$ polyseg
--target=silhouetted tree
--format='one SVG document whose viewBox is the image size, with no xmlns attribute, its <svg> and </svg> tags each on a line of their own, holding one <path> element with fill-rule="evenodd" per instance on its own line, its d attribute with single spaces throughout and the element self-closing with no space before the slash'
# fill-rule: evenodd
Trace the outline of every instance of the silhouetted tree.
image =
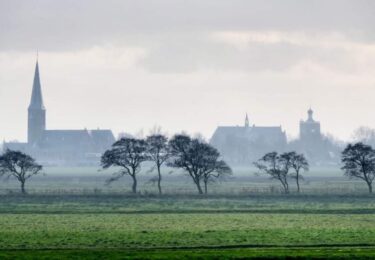
<svg viewBox="0 0 375 260">
<path fill-rule="evenodd" d="M 305 172 L 309 170 L 309 165 L 307 160 L 303 154 L 298 154 L 295 152 L 287 152 L 289 153 L 285 153 L 287 157 L 291 158 L 290 159 L 289 163 L 291 168 L 294 170 L 294 174 L 290 176 L 296 180 L 297 190 L 298 194 L 300 191 L 300 180 L 303 180 L 303 176 L 301 174 L 301 170 L 305 171 Z"/>
<path fill-rule="evenodd" d="M 33 176 L 38 174 L 42 171 L 42 166 L 36 163 L 34 159 L 30 156 L 19 151 L 14 151 L 7 149 L 4 154 L 0 155 L 0 173 L 8 177 L 14 177 L 20 182 L 21 186 L 21 191 L 24 195 L 26 193 L 25 186 L 26 181 Z"/>
<path fill-rule="evenodd" d="M 218 159 L 220 158 L 220 154 L 217 149 L 203 142 L 204 148 L 203 146 L 204 151 L 202 151 L 202 161 L 200 167 L 200 171 L 203 178 L 204 186 L 204 191 L 206 195 L 208 191 L 208 182 L 214 182 L 219 179 L 223 179 L 227 176 L 232 174 L 231 168 L 227 165 L 225 161 Z"/>
<path fill-rule="evenodd" d="M 347 176 L 351 178 L 357 178 L 361 179 L 367 183 L 368 187 L 369 193 L 372 193 L 372 183 L 375 177 L 375 150 L 370 146 L 359 142 L 354 144 L 348 144 L 342 153 L 342 157 L 341 160 L 344 165 L 342 168 Z"/>
<path fill-rule="evenodd" d="M 159 194 L 162 194 L 161 181 L 162 180 L 161 169 L 162 165 L 170 158 L 171 154 L 168 143 L 168 139 L 164 135 L 159 134 L 148 136 L 146 140 L 147 144 L 147 150 L 148 158 L 154 162 L 158 173 L 157 185 L 158 185 Z"/>
<path fill-rule="evenodd" d="M 277 152 L 271 152 L 266 154 L 260 159 L 256 162 L 254 164 L 260 171 L 264 173 L 269 175 L 273 179 L 279 180 L 283 187 L 286 194 L 289 193 L 288 176 L 289 171 L 290 167 L 290 157 L 285 154 L 279 156 Z"/>
<path fill-rule="evenodd" d="M 208 182 L 225 174 L 231 174 L 231 170 L 225 162 L 219 159 L 220 155 L 217 150 L 208 144 L 197 139 L 192 139 L 188 136 L 184 135 L 176 135 L 169 142 L 173 156 L 168 164 L 170 167 L 181 168 L 187 172 L 192 179 L 198 190 L 198 194 L 204 194 L 201 185 L 201 181 L 203 181 L 205 186 L 205 193 L 207 193 L 207 188 Z"/>
<path fill-rule="evenodd" d="M 119 172 L 115 173 L 113 177 L 108 180 L 107 182 L 115 181 L 125 175 L 129 175 L 133 181 L 132 190 L 133 194 L 137 192 L 137 174 L 141 168 L 141 163 L 148 159 L 146 153 L 147 149 L 147 145 L 145 141 L 141 139 L 127 138 L 122 138 L 114 143 L 111 149 L 107 150 L 103 155 L 101 159 L 101 164 L 104 170 L 113 166 L 122 168 Z"/>
</svg>

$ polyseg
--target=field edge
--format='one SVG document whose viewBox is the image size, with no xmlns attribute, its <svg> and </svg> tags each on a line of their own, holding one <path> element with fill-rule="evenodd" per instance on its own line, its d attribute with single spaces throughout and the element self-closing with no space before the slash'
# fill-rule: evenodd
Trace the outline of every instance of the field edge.
<svg viewBox="0 0 375 260">
<path fill-rule="evenodd" d="M 61 249 L 53 250 L 49 249 L 21 250 L 0 250 L 0 258 L 3 259 L 189 259 L 193 258 L 204 259 L 247 259 L 251 258 L 255 259 L 283 259 L 287 258 L 310 259 L 375 259 L 375 247 L 283 247 L 262 247 L 260 248 L 239 248 L 217 249 Z"/>
</svg>

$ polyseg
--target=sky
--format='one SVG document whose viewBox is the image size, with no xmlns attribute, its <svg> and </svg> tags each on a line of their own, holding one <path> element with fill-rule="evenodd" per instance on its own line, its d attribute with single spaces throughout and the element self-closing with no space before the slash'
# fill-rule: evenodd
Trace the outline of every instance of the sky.
<svg viewBox="0 0 375 260">
<path fill-rule="evenodd" d="M 47 114 L 47 129 L 112 129 L 115 134 L 125 132 L 138 135 L 146 135 L 157 125 L 170 134 L 183 131 L 192 134 L 200 133 L 209 139 L 218 125 L 243 125 L 245 114 L 249 114 L 250 124 L 261 126 L 282 126 L 290 139 L 298 136 L 300 120 L 306 118 L 306 111 L 311 105 L 316 120 L 321 122 L 322 131 L 343 140 L 350 140 L 354 130 L 360 126 L 375 127 L 375 0 L 214 0 L 79 0 L 54 1 L 42 0 L 0 0 L 0 138 L 8 141 L 13 140 L 26 141 L 27 107 L 30 101 L 37 49 L 39 53 L 40 76 Z"/>
</svg>

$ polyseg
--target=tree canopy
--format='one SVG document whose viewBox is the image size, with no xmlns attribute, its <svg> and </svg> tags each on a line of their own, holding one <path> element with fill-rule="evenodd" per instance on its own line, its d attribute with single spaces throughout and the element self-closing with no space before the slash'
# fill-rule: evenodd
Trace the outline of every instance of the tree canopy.
<svg viewBox="0 0 375 260">
<path fill-rule="evenodd" d="M 375 150 L 369 145 L 364 144 L 360 142 L 353 144 L 348 144 L 342 153 L 342 157 L 341 159 L 343 164 L 342 169 L 345 173 L 345 175 L 351 178 L 357 178 L 365 181 L 368 186 L 369 193 L 372 193 L 372 184 L 375 177 Z"/>
<path fill-rule="evenodd" d="M 147 144 L 144 140 L 132 138 L 122 138 L 113 144 L 111 149 L 107 150 L 103 155 L 101 159 L 101 164 L 104 169 L 111 167 L 120 167 L 121 169 L 119 172 L 115 173 L 113 177 L 107 181 L 110 182 L 117 180 L 123 176 L 127 175 L 131 177 L 133 181 L 132 190 L 133 194 L 137 192 L 137 174 L 141 168 L 141 163 L 148 159 L 146 152 L 147 148 Z"/>
<path fill-rule="evenodd" d="M 205 188 L 204 192 L 207 193 L 207 187 L 209 182 L 217 179 L 226 175 L 230 175 L 232 173 L 231 169 L 224 161 L 220 159 L 220 154 L 217 149 L 199 139 L 193 139 L 185 135 L 176 135 L 169 142 L 171 148 L 172 156 L 171 160 L 168 164 L 169 166 L 185 170 L 192 179 L 197 188 L 199 194 L 203 194 L 203 190 L 200 183 L 203 181 Z"/>
<path fill-rule="evenodd" d="M 4 154 L 0 155 L 0 173 L 8 177 L 12 177 L 16 179 L 20 182 L 21 186 L 21 191 L 24 195 L 26 193 L 25 186 L 26 181 L 31 178 L 31 177 L 40 173 L 43 167 L 37 163 L 32 157 L 26 154 L 19 151 L 14 151 L 7 149 Z"/>
</svg>

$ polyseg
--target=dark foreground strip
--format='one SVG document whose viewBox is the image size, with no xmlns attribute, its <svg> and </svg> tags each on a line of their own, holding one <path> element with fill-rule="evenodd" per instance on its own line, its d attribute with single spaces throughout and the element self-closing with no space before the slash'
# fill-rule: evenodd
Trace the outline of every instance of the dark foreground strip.
<svg viewBox="0 0 375 260">
<path fill-rule="evenodd" d="M 245 214 L 329 214 L 354 214 L 352 215 L 361 214 L 375 214 L 375 209 L 339 209 L 341 210 L 333 209 L 332 210 L 326 209 L 292 209 L 260 210 L 256 210 L 250 209 L 252 210 L 151 210 L 129 211 L 119 211 L 115 210 L 105 211 L 89 211 L 64 210 L 42 211 L 18 211 L 10 210 L 0 211 L 0 214 L 122 214 L 126 215 L 143 214 L 232 214 L 230 213 L 236 214 L 240 213 Z"/>
<path fill-rule="evenodd" d="M 85 259 L 152 259 L 242 259 L 351 259 L 375 259 L 375 247 L 363 247 L 357 246 L 353 247 L 340 245 L 340 247 L 277 247 L 270 247 L 266 246 L 262 247 L 257 246 L 244 248 L 240 247 L 210 247 L 206 249 L 206 247 L 191 248 L 187 249 L 181 248 L 159 249 L 155 248 L 145 249 L 138 248 L 130 249 L 112 249 L 108 248 L 104 249 L 92 248 L 62 249 L 24 250 L 0 250 L 0 258 L 3 259 L 56 259 L 60 260 Z"/>
<path fill-rule="evenodd" d="M 180 246 L 150 247 L 146 247 L 144 248 L 140 247 L 126 248 L 110 247 L 102 248 L 88 247 L 66 248 L 57 248 L 51 247 L 31 249 L 24 248 L 20 248 L 0 249 L 0 252 L 5 251 L 32 251 L 34 250 L 41 251 L 58 250 L 56 251 L 83 250 L 135 250 L 133 251 L 154 250 L 205 250 L 228 249 L 254 249 L 258 248 L 271 250 L 274 249 L 304 249 L 302 248 L 317 249 L 321 248 L 328 249 L 343 249 L 347 248 L 354 249 L 375 249 L 375 244 L 360 243 L 362 244 L 316 244 L 294 245 L 287 245 L 257 244 L 224 245 L 200 246 Z"/>
</svg>

